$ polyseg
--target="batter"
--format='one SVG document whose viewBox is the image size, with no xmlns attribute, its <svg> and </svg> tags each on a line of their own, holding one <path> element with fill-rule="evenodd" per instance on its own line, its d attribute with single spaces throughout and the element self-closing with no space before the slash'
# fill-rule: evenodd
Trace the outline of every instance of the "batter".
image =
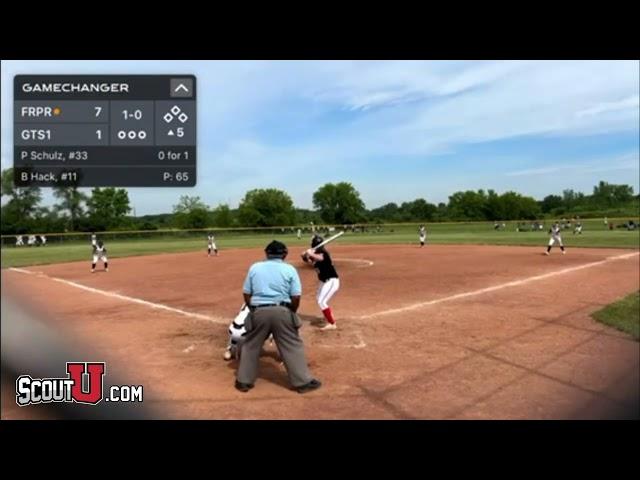
<svg viewBox="0 0 640 480">
<path fill-rule="evenodd" d="M 316 299 L 327 323 L 321 330 L 334 330 L 338 328 L 328 301 L 336 294 L 340 287 L 340 282 L 338 274 L 332 262 L 331 256 L 324 246 L 314 250 L 316 246 L 323 242 L 323 238 L 316 235 L 312 240 L 310 249 L 305 252 L 307 257 L 312 263 L 318 274 L 318 278 L 320 282 L 317 292 Z"/>
</svg>

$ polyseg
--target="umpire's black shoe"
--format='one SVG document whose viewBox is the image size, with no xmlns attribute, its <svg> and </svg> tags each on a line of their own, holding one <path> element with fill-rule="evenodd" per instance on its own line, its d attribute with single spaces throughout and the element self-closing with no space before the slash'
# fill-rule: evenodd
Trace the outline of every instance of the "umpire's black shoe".
<svg viewBox="0 0 640 480">
<path fill-rule="evenodd" d="M 313 379 L 308 383 L 301 386 L 295 388 L 297 392 L 302 394 L 319 388 L 322 384 L 319 380 Z"/>
<path fill-rule="evenodd" d="M 242 383 L 236 380 L 235 383 L 235 388 L 240 391 L 243 392 L 247 392 L 255 386 L 252 384 Z"/>
</svg>

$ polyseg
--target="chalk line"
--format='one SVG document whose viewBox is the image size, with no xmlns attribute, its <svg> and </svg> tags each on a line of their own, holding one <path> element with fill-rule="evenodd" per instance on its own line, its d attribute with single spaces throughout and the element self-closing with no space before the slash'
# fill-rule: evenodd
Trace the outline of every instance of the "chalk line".
<svg viewBox="0 0 640 480">
<path fill-rule="evenodd" d="M 497 285 L 467 292 L 457 294 L 428 301 L 416 303 L 402 307 L 379 311 L 371 314 L 355 317 L 360 320 L 406 312 L 445 302 L 466 298 L 500 290 L 507 288 L 518 286 L 568 273 L 601 265 L 613 261 L 622 260 L 638 256 L 640 252 L 629 253 L 607 258 L 603 260 L 559 270 L 518 280 L 512 281 Z"/>
<path fill-rule="evenodd" d="M 116 298 L 122 300 L 156 309 L 167 311 L 191 318 L 218 324 L 229 324 L 231 320 L 188 311 L 163 304 L 149 301 L 138 298 L 120 294 L 113 292 L 83 285 L 72 281 L 46 275 L 41 272 L 37 272 L 16 268 L 8 269 L 20 273 L 27 274 L 49 279 L 56 282 L 61 283 L 83 290 L 111 298 Z"/>
</svg>

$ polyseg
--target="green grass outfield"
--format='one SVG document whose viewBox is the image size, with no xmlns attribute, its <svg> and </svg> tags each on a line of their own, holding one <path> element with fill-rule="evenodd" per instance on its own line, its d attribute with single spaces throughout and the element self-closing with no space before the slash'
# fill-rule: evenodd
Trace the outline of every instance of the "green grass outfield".
<svg viewBox="0 0 640 480">
<path fill-rule="evenodd" d="M 593 313 L 592 316 L 595 320 L 631 335 L 636 340 L 640 340 L 640 292 L 636 292 L 618 301 L 613 303 L 598 311 Z"/>
<path fill-rule="evenodd" d="M 508 222 L 506 230 L 494 231 L 491 223 L 431 224 L 427 226 L 427 244 L 438 244 L 518 245 L 545 248 L 548 240 L 547 225 L 543 231 L 529 232 L 515 232 L 516 222 Z M 206 249 L 206 232 L 195 234 L 150 234 L 146 236 L 110 239 L 104 236 L 110 258 L 165 253 L 186 252 Z M 87 234 L 83 240 L 68 240 L 63 243 L 54 243 L 51 238 L 46 247 L 3 247 L 1 251 L 2 268 L 75 261 L 89 261 L 91 252 Z M 611 231 L 605 229 L 602 220 L 586 221 L 583 235 L 573 235 L 571 229 L 564 232 L 563 239 L 567 248 L 580 247 L 640 248 L 640 230 L 630 231 L 618 229 Z M 221 251 L 227 248 L 240 248 L 263 247 L 273 238 L 283 241 L 289 246 L 303 248 L 309 245 L 309 233 L 305 233 L 300 241 L 294 233 L 252 233 L 216 231 L 216 242 Z M 387 226 L 381 232 L 359 233 L 348 232 L 336 242 L 343 244 L 417 244 L 417 229 L 413 226 Z"/>
</svg>

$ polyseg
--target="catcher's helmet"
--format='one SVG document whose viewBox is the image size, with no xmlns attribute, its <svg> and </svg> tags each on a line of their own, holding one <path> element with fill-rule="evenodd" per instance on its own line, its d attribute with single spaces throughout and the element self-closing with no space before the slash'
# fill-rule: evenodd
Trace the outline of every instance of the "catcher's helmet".
<svg viewBox="0 0 640 480">
<path fill-rule="evenodd" d="M 315 247 L 324 241 L 324 240 L 321 236 L 317 235 L 315 235 L 312 239 L 311 244 L 311 248 Z"/>
</svg>

